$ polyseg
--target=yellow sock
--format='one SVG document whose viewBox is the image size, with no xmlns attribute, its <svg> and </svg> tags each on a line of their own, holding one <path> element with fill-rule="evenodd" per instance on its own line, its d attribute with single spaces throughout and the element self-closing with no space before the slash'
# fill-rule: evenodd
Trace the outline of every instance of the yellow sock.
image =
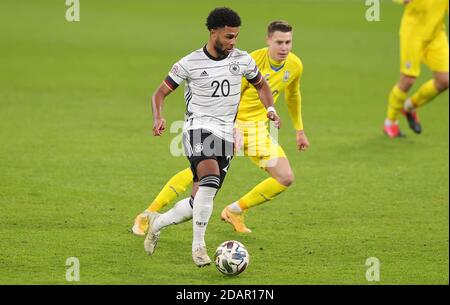
<svg viewBox="0 0 450 305">
<path fill-rule="evenodd" d="M 163 188 L 158 195 L 147 209 L 147 211 L 152 212 L 157 212 L 161 210 L 164 206 L 178 197 L 180 193 L 184 192 L 191 183 L 193 179 L 193 175 L 191 170 L 192 169 L 188 168 L 179 172 L 170 179 Z"/>
<path fill-rule="evenodd" d="M 422 85 L 418 91 L 411 97 L 411 101 L 414 106 L 414 107 L 418 108 L 418 107 L 422 106 L 436 97 L 439 93 L 438 89 L 436 87 L 435 82 L 434 80 L 430 80 L 423 85 Z"/>
<path fill-rule="evenodd" d="M 244 210 L 258 205 L 265 202 L 273 199 L 273 198 L 287 189 L 287 187 L 281 184 L 275 179 L 271 177 L 260 183 L 238 201 L 239 206 Z"/>
<path fill-rule="evenodd" d="M 405 101 L 407 97 L 407 93 L 402 91 L 398 86 L 397 84 L 391 91 L 389 95 L 389 102 L 388 106 L 387 117 L 390 121 L 394 122 L 398 119 L 400 112 L 402 109 Z"/>
</svg>

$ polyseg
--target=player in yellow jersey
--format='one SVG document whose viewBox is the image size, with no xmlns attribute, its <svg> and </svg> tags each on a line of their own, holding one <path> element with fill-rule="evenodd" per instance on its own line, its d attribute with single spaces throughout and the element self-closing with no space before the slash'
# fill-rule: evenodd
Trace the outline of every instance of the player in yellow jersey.
<svg viewBox="0 0 450 305">
<path fill-rule="evenodd" d="M 294 181 L 293 171 L 283 150 L 271 137 L 268 128 L 267 110 L 261 107 L 257 91 L 252 88 L 247 81 L 243 79 L 240 104 L 236 124 L 243 138 L 243 151 L 255 164 L 263 169 L 271 176 L 260 183 L 237 201 L 225 207 L 221 214 L 221 218 L 232 225 L 236 231 L 243 233 L 251 233 L 244 223 L 243 213 L 251 208 L 274 198 L 288 188 Z M 275 102 L 283 91 L 285 91 L 285 98 L 296 133 L 296 143 L 299 150 L 304 151 L 310 146 L 303 129 L 301 110 L 300 80 L 303 70 L 303 66 L 301 60 L 291 52 L 292 46 L 292 28 L 286 21 L 274 21 L 268 26 L 267 47 L 251 53 L 261 73 L 269 84 L 272 91 Z M 150 230 L 155 234 L 168 225 L 180 223 L 192 218 L 192 198 L 186 198 L 178 202 L 174 207 L 164 214 L 157 213 L 167 204 L 179 196 L 192 182 L 192 171 L 188 168 L 174 175 L 167 183 L 149 207 L 135 218 L 132 230 L 135 235 L 145 235 L 150 223 Z M 196 187 L 194 182 L 193 193 Z"/>
<path fill-rule="evenodd" d="M 445 19 L 448 14 L 449 4 L 448 0 L 394 0 L 395 2 L 404 3 L 405 8 L 400 30 L 401 66 L 401 76 L 399 81 L 390 92 L 387 115 L 384 124 L 384 132 L 391 138 L 403 136 L 398 124 L 398 118 L 401 113 L 407 118 L 410 128 L 417 134 L 421 133 L 422 128 L 415 110 L 430 101 L 449 87 L 449 46 L 445 23 Z M 433 72 L 434 78 L 422 85 L 417 92 L 408 98 L 408 93 L 420 74 L 422 62 Z"/>
</svg>

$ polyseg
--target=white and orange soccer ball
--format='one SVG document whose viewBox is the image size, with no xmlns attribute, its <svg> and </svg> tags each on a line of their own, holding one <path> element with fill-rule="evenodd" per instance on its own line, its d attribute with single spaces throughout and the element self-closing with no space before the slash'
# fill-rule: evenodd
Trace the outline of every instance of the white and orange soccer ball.
<svg viewBox="0 0 450 305">
<path fill-rule="evenodd" d="M 215 253 L 214 259 L 216 268 L 222 273 L 229 276 L 234 276 L 239 274 L 243 272 L 247 267 L 250 259 L 249 254 L 247 250 L 243 244 L 237 241 L 231 240 L 222 243 L 217 249 Z"/>
</svg>

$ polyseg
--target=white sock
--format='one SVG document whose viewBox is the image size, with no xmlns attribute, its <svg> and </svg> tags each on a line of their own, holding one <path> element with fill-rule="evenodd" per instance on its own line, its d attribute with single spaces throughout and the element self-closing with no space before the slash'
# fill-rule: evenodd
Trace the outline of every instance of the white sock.
<svg viewBox="0 0 450 305">
<path fill-rule="evenodd" d="M 405 101 L 404 106 L 404 110 L 407 112 L 411 112 L 415 110 L 415 106 L 412 103 L 411 99 L 409 98 Z"/>
<path fill-rule="evenodd" d="M 231 204 L 226 207 L 232 212 L 240 214 L 243 211 L 239 205 L 238 202 L 235 202 Z"/>
<path fill-rule="evenodd" d="M 200 186 L 195 196 L 193 207 L 193 239 L 192 248 L 202 247 L 206 246 L 205 239 L 204 239 L 207 226 L 211 215 L 213 210 L 213 200 L 216 193 L 217 189 L 212 187 L 206 186 Z"/>
<path fill-rule="evenodd" d="M 398 121 L 393 122 L 390 120 L 389 119 L 385 119 L 384 125 L 385 124 L 386 126 L 397 125 L 398 125 Z"/>
<path fill-rule="evenodd" d="M 155 232 L 160 231 L 161 229 L 170 225 L 174 225 L 179 224 L 191 219 L 193 214 L 193 210 L 189 202 L 190 201 L 190 197 L 183 199 L 176 203 L 176 204 L 173 208 L 157 217 L 152 225 L 152 230 Z"/>
</svg>

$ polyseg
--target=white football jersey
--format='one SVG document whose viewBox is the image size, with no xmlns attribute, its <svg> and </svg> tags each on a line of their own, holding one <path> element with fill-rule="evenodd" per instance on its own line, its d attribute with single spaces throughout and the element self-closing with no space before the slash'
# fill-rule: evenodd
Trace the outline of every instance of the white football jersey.
<svg viewBox="0 0 450 305">
<path fill-rule="evenodd" d="M 254 60 L 247 52 L 235 49 L 225 58 L 221 59 L 215 59 L 207 52 L 206 46 L 201 49 L 195 51 L 183 58 L 174 65 L 169 73 L 169 77 L 164 81 L 173 90 L 184 81 L 186 82 L 184 93 L 186 108 L 186 122 L 184 126 L 184 131 L 194 129 L 204 129 L 227 141 L 233 142 L 233 128 L 237 113 L 241 94 L 241 85 L 242 77 L 255 81 L 260 72 Z"/>
</svg>

